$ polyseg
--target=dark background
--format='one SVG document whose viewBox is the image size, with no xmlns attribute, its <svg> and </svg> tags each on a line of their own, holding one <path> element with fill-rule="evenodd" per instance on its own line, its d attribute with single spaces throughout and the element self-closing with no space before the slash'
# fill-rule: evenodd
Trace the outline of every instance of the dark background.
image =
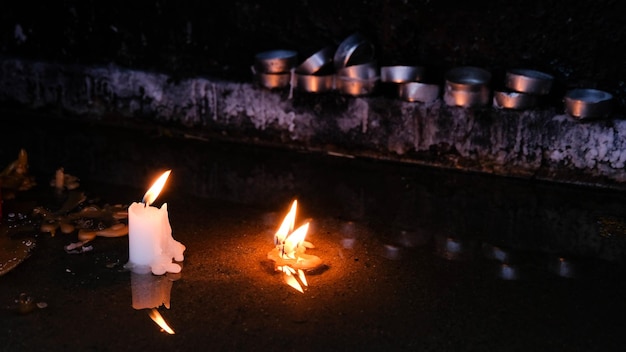
<svg viewBox="0 0 626 352">
<path fill-rule="evenodd" d="M 251 80 L 250 65 L 256 52 L 275 49 L 298 50 L 300 61 L 326 45 L 336 45 L 352 33 L 359 31 L 374 43 L 379 64 L 413 64 L 425 66 L 435 77 L 441 77 L 448 68 L 464 65 L 480 66 L 492 71 L 496 85 L 507 68 L 522 67 L 544 71 L 555 75 L 555 90 L 559 93 L 574 87 L 603 89 L 615 94 L 618 108 L 623 110 L 626 100 L 626 68 L 623 51 L 626 29 L 624 25 L 625 3 L 617 0 L 585 1 L 548 0 L 542 1 L 503 0 L 483 1 L 420 0 L 408 1 L 277 1 L 181 1 L 175 0 L 139 1 L 22 1 L 3 6 L 0 16 L 0 55 L 47 61 L 95 65 L 115 64 L 124 67 L 168 73 L 175 78 L 206 76 L 241 81 Z M 23 35 L 15 34 L 19 24 Z"/>
<path fill-rule="evenodd" d="M 223 152 L 203 144 L 104 128 L 89 121 L 63 126 L 49 119 L 42 125 L 19 119 L 21 128 L 0 128 L 5 145 L 28 142 L 32 165 L 52 176 L 53 162 L 65 161 L 70 174 L 115 175 L 136 188 L 98 189 L 81 180 L 83 188 L 117 202 L 124 199 L 139 199 L 154 170 L 166 165 L 174 168 L 172 183 L 201 188 L 203 195 L 244 203 L 259 200 L 278 215 L 287 203 L 284 199 L 300 192 L 304 218 L 314 214 L 315 242 L 329 270 L 310 279 L 311 286 L 305 295 L 296 295 L 258 263 L 272 245 L 270 236 L 279 217 L 247 207 L 205 202 L 181 192 L 161 195 L 169 203 L 176 239 L 188 246 L 183 275 L 172 290 L 172 307 L 163 313 L 178 334 L 164 337 L 143 312 L 131 308 L 132 282 L 127 272 L 118 272 L 127 255 L 125 238 L 97 241 L 90 256 L 67 256 L 60 248 L 73 238 L 39 236 L 36 255 L 5 276 L 0 296 L 3 307 L 24 291 L 49 304 L 47 308 L 22 317 L 0 311 L 0 350 L 40 350 L 44 345 L 54 350 L 391 350 L 482 351 L 585 350 L 616 351 L 623 347 L 623 328 L 616 324 L 626 311 L 626 283 L 622 266 L 610 265 L 572 261 L 579 279 L 564 278 L 558 270 L 570 255 L 605 256 L 624 260 L 623 193 L 588 193 L 552 186 L 548 192 L 541 183 L 499 183 L 487 178 L 480 183 L 466 174 L 442 174 L 391 168 L 389 164 L 332 159 L 270 152 L 258 149 Z M 257 4 L 239 1 L 55 1 L 18 1 L 0 6 L 0 55 L 68 64 L 110 65 L 169 73 L 174 78 L 209 76 L 232 80 L 251 81 L 249 66 L 258 51 L 279 48 L 297 49 L 303 56 L 327 44 L 336 44 L 356 30 L 373 40 L 381 64 L 416 63 L 439 73 L 457 65 L 480 65 L 499 75 L 508 67 L 525 66 L 555 74 L 559 88 L 586 87 L 605 89 L 619 96 L 623 110 L 626 75 L 622 45 L 624 37 L 624 2 L 618 1 L 394 1 L 264 1 Z M 505 263 L 483 258 L 481 242 L 470 241 L 471 261 L 448 261 L 441 246 L 452 236 L 473 241 L 477 234 L 511 252 L 513 261 Z M 520 268 L 521 281 L 496 280 L 496 269 L 510 265 Z M 343 235 L 358 239 L 355 250 L 338 247 Z M 402 260 L 392 260 L 380 254 L 386 248 L 398 249 Z M 77 164 L 89 172 L 76 172 L 70 162 Z M 38 184 L 45 190 L 47 177 Z"/>
</svg>

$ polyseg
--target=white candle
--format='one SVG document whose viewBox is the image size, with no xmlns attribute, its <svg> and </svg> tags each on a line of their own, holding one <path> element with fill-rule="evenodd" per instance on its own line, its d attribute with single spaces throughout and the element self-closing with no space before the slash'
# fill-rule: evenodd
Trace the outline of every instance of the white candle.
<svg viewBox="0 0 626 352">
<path fill-rule="evenodd" d="M 185 246 L 172 238 L 172 231 L 168 217 L 167 204 L 163 204 L 162 208 L 157 208 L 150 205 L 157 197 L 169 176 L 170 171 L 166 171 L 153 185 L 146 193 L 142 203 L 135 202 L 128 208 L 129 231 L 129 261 L 125 267 L 136 273 L 152 273 L 156 275 L 161 275 L 167 272 L 178 273 L 181 269 L 180 265 L 172 263 L 172 259 L 183 262 Z"/>
<path fill-rule="evenodd" d="M 128 210 L 129 226 L 129 262 L 137 266 L 150 266 L 161 253 L 162 249 L 162 240 L 165 236 L 166 229 L 165 222 L 169 225 L 166 203 L 160 209 L 143 203 L 133 202 Z"/>
</svg>

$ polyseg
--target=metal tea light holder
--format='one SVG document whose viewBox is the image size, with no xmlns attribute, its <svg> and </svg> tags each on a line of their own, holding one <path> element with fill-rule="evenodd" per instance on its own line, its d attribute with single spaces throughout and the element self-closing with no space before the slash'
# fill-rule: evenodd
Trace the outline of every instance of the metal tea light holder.
<svg viewBox="0 0 626 352">
<path fill-rule="evenodd" d="M 295 71 L 295 86 L 297 90 L 310 93 L 321 93 L 331 91 L 335 88 L 334 77 L 331 66 L 332 66 L 334 49 L 331 47 L 325 47 L 311 55 L 300 64 L 297 67 Z"/>
<path fill-rule="evenodd" d="M 473 107 L 480 107 L 488 104 L 490 96 L 490 92 L 489 83 L 491 79 L 491 73 L 484 69 L 477 67 L 466 66 L 450 69 L 445 76 L 444 100 L 447 106 L 457 106 L 466 108 Z"/>
<path fill-rule="evenodd" d="M 425 83 L 423 82 L 425 70 L 423 66 L 397 65 L 385 66 L 381 67 L 381 83 L 392 85 L 395 95 L 401 99 L 410 102 L 419 102 L 426 103 L 434 101 L 438 98 L 440 89 L 439 85 Z"/>
<path fill-rule="evenodd" d="M 505 89 L 494 91 L 493 102 L 493 106 L 497 108 L 520 110 L 534 108 L 538 103 L 541 97 L 549 94 L 551 90 L 553 81 L 553 76 L 546 73 L 530 69 L 511 69 L 506 72 L 504 83 Z"/>
<path fill-rule="evenodd" d="M 578 120 L 604 118 L 609 116 L 612 110 L 613 100 L 612 94 L 601 90 L 593 89 L 572 89 L 567 92 L 564 98 L 565 110 L 567 114 Z"/>
<path fill-rule="evenodd" d="M 279 49 L 262 52 L 255 55 L 254 65 L 250 69 L 261 86 L 270 89 L 277 89 L 284 88 L 292 84 L 293 76 L 293 72 L 297 62 L 297 51 Z"/>
</svg>

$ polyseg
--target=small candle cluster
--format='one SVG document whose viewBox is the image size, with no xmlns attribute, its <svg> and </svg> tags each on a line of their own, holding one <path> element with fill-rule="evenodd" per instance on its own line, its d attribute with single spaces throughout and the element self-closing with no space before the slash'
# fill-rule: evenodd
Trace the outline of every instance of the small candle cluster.
<svg viewBox="0 0 626 352">
<path fill-rule="evenodd" d="M 151 206 L 161 191 L 171 171 L 170 169 L 162 174 L 146 193 L 142 201 L 132 203 L 128 209 L 129 260 L 125 267 L 136 274 L 144 274 L 151 273 L 157 275 L 162 275 L 166 273 L 179 273 L 182 269 L 180 265 L 172 261 L 180 262 L 184 260 L 183 253 L 187 247 L 172 238 L 172 230 L 168 219 L 167 204 L 163 204 L 161 208 Z M 309 286 L 304 272 L 318 267 L 323 263 L 319 257 L 305 253 L 307 248 L 314 248 L 313 244 L 305 240 L 309 227 L 308 222 L 294 230 L 295 220 L 297 209 L 297 200 L 294 200 L 289 211 L 274 236 L 274 247 L 268 254 L 268 258 L 275 262 L 275 270 L 282 272 L 285 282 L 294 289 L 303 292 L 303 287 Z"/>
<path fill-rule="evenodd" d="M 162 275 L 167 272 L 176 273 L 181 272 L 181 265 L 172 262 L 172 259 L 178 262 L 184 261 L 183 251 L 187 248 L 179 242 L 173 239 L 167 211 L 167 203 L 163 204 L 161 208 L 152 207 L 151 205 L 160 193 L 171 171 L 164 172 L 160 177 L 145 194 L 142 202 L 133 202 L 128 209 L 129 235 L 129 261 L 125 267 L 136 273 L 152 273 L 156 275 Z"/>
<path fill-rule="evenodd" d="M 303 286 L 308 286 L 304 270 L 309 270 L 319 267 L 322 263 L 319 257 L 305 253 L 307 248 L 314 248 L 313 244 L 305 240 L 309 226 L 308 222 L 294 230 L 295 219 L 297 207 L 297 200 L 294 200 L 290 209 L 274 237 L 275 248 L 267 254 L 269 259 L 275 262 L 275 270 L 283 272 L 285 281 L 288 285 L 303 293 Z"/>
</svg>

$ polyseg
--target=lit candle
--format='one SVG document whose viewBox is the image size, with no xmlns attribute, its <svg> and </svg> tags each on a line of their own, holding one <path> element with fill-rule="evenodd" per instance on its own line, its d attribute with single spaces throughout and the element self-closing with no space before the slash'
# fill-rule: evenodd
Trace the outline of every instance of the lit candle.
<svg viewBox="0 0 626 352">
<path fill-rule="evenodd" d="M 173 263 L 172 259 L 179 262 L 184 260 L 183 253 L 186 247 L 172 238 L 172 231 L 168 217 L 167 204 L 163 204 L 161 208 L 151 206 L 163 187 L 171 171 L 171 169 L 162 174 L 146 193 L 141 203 L 135 202 L 131 204 L 128 210 L 129 232 L 129 261 L 125 267 L 136 273 L 152 273 L 156 275 L 161 275 L 167 272 L 178 273 L 181 269 L 180 265 Z"/>
<path fill-rule="evenodd" d="M 297 200 L 294 200 L 290 209 L 276 233 L 274 237 L 275 248 L 268 253 L 268 258 L 275 262 L 275 270 L 283 272 L 285 282 L 290 286 L 303 293 L 303 286 L 308 286 L 304 270 L 308 270 L 316 268 L 322 265 L 321 259 L 317 256 L 305 254 L 306 248 L 313 248 L 313 245 L 305 239 L 310 223 L 306 223 L 294 231 L 295 218 L 297 209 Z"/>
</svg>

